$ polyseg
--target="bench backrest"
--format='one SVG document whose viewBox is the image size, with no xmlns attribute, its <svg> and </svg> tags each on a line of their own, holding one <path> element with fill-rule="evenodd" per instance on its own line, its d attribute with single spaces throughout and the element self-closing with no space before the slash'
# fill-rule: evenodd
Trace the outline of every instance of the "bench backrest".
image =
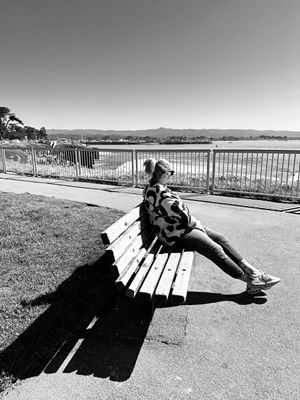
<svg viewBox="0 0 300 400">
<path fill-rule="evenodd" d="M 135 257 L 139 254 L 139 258 L 147 252 L 155 238 L 150 224 L 149 223 L 147 214 L 142 203 L 118 220 L 101 234 L 101 238 L 104 244 L 108 245 L 106 252 L 109 262 L 111 262 L 113 271 L 117 276 L 121 275 L 132 260 Z"/>
<path fill-rule="evenodd" d="M 146 210 L 144 209 L 143 202 L 136 207 L 130 211 L 105 230 L 105 231 L 101 233 L 101 237 L 103 244 L 107 245 L 112 243 L 129 228 L 132 224 L 140 219 L 144 215 L 146 215 Z"/>
</svg>

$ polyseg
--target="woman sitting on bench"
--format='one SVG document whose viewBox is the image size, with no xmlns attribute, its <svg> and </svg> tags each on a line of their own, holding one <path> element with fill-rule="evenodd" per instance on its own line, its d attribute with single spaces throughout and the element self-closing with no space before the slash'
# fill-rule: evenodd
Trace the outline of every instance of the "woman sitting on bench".
<svg viewBox="0 0 300 400">
<path fill-rule="evenodd" d="M 145 188 L 143 193 L 144 203 L 149 215 L 151 224 L 153 225 L 155 233 L 162 244 L 169 246 L 176 245 L 188 250 L 196 251 L 212 261 L 226 273 L 235 279 L 239 279 L 247 283 L 246 291 L 250 294 L 258 293 L 262 290 L 269 289 L 280 281 L 280 278 L 269 275 L 255 268 L 232 247 L 227 238 L 220 234 L 204 226 L 194 217 L 190 213 L 188 208 L 177 194 L 168 189 L 166 185 L 168 180 L 174 173 L 169 162 L 163 159 L 157 161 L 153 159 L 149 159 L 144 162 L 145 171 L 151 178 Z"/>
</svg>

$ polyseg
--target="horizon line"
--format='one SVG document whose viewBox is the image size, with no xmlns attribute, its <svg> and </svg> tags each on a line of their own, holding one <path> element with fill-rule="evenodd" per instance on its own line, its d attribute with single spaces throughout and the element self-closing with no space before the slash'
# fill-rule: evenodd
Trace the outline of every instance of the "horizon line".
<svg viewBox="0 0 300 400">
<path fill-rule="evenodd" d="M 157 128 L 151 128 L 129 129 L 115 129 L 111 128 L 107 129 L 99 128 L 46 128 L 46 130 L 64 130 L 71 131 L 82 130 L 89 131 L 87 130 L 108 131 L 112 131 L 121 132 L 119 131 L 128 132 L 144 131 L 163 130 L 191 130 L 196 131 L 200 130 L 213 131 L 244 131 L 267 132 L 289 132 L 300 133 L 300 130 L 282 129 L 265 129 L 243 128 L 172 128 L 161 127 Z"/>
</svg>

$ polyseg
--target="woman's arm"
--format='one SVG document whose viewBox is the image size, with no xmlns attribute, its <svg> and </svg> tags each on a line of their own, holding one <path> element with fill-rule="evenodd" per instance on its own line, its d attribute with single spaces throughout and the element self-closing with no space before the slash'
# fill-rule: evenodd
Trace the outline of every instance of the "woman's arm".
<svg viewBox="0 0 300 400">
<path fill-rule="evenodd" d="M 192 218 L 189 211 L 188 207 L 184 203 L 178 196 L 169 191 L 161 191 L 161 198 L 159 202 L 159 208 L 162 215 L 172 223 L 172 220 L 178 224 L 177 227 L 179 229 L 186 229 L 190 225 Z"/>
<path fill-rule="evenodd" d="M 167 192 L 164 197 L 161 203 L 165 210 L 169 210 L 167 213 L 170 218 L 176 218 L 176 220 L 180 225 L 179 229 L 185 229 L 187 228 L 198 229 L 204 232 L 205 231 L 200 221 L 190 214 L 190 212 L 188 208 L 180 198 L 180 197 L 175 194 L 171 192 Z"/>
</svg>

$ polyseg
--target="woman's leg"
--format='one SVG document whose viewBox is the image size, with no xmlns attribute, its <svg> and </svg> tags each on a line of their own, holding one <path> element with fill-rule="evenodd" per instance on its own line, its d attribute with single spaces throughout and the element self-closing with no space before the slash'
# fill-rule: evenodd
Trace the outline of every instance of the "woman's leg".
<svg viewBox="0 0 300 400">
<path fill-rule="evenodd" d="M 232 260 L 236 262 L 241 269 L 249 276 L 254 284 L 256 283 L 259 284 L 262 282 L 269 287 L 272 286 L 280 281 L 280 278 L 275 277 L 267 274 L 263 272 L 256 268 L 251 264 L 236 251 L 229 242 L 227 238 L 221 234 L 210 229 L 205 227 L 204 229 L 210 238 L 222 246 L 225 252 Z"/>
<path fill-rule="evenodd" d="M 238 264 L 244 259 L 236 250 L 230 243 L 228 239 L 223 235 L 206 227 L 204 227 L 206 233 L 211 239 L 222 247 L 224 251 L 235 263 L 239 265 L 242 270 L 243 268 Z"/>
<path fill-rule="evenodd" d="M 240 268 L 247 274 L 250 276 L 256 275 L 257 276 L 261 274 L 261 271 L 260 271 L 252 265 L 235 250 L 232 246 L 229 241 L 225 236 L 206 227 L 204 228 L 208 236 L 217 243 L 221 245 L 223 248 L 225 252 L 233 261 L 237 263 Z"/>
<path fill-rule="evenodd" d="M 236 279 L 243 279 L 244 273 L 242 269 L 237 264 L 237 262 L 242 260 L 242 258 L 230 245 L 228 241 L 221 235 L 219 235 L 212 231 L 208 230 L 212 237 L 211 237 L 206 233 L 197 229 L 192 229 L 191 231 L 185 234 L 182 238 L 182 244 L 184 248 L 198 252 L 211 260 L 226 273 Z M 212 236 L 220 242 L 214 241 Z"/>
<path fill-rule="evenodd" d="M 277 283 L 280 282 L 280 278 L 275 277 L 258 270 L 245 260 L 233 247 L 225 236 L 208 228 L 204 227 L 206 233 L 197 229 L 193 229 L 182 237 L 183 246 L 188 249 L 196 251 L 210 259 L 225 272 L 234 278 L 247 282 L 247 291 L 253 295 L 262 289 L 269 289 Z"/>
</svg>

